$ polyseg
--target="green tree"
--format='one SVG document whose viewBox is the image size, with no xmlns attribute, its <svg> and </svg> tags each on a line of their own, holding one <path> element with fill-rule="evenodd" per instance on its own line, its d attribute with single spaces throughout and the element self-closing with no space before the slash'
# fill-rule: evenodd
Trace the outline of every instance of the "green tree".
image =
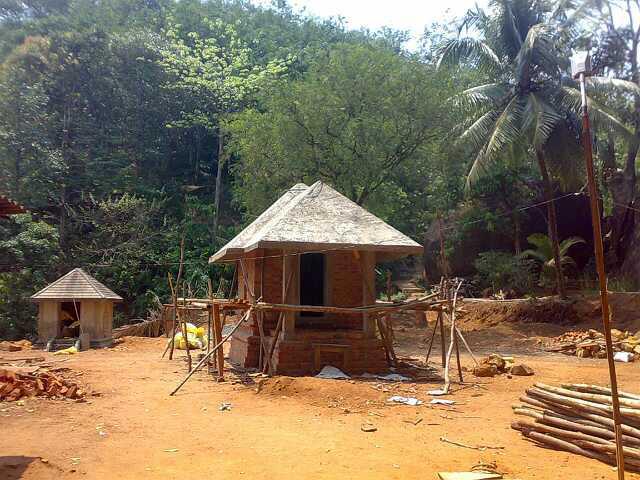
<svg viewBox="0 0 640 480">
<path fill-rule="evenodd" d="M 30 214 L 16 216 L 10 220 L 5 220 L 0 223 L 0 300 L 0 338 L 21 338 L 35 331 L 36 308 L 28 298 L 54 279 L 59 266 L 60 254 L 56 229 L 42 221 L 34 220 Z"/>
<path fill-rule="evenodd" d="M 313 62 L 303 78 L 286 82 L 265 92 L 259 108 L 249 109 L 234 117 L 229 127 L 235 153 L 240 160 L 236 168 L 236 190 L 240 200 L 250 214 L 258 213 L 277 197 L 278 193 L 299 181 L 310 182 L 321 179 L 330 183 L 357 203 L 370 206 L 383 199 L 387 204 L 390 196 L 402 202 L 402 196 L 395 196 L 406 165 L 414 167 L 425 158 L 426 150 L 437 140 L 438 100 L 442 91 L 450 87 L 447 79 L 416 60 L 400 56 L 388 48 L 365 44 L 357 45 L 343 43 L 336 46 Z M 417 175 L 406 171 L 410 185 Z"/>
<path fill-rule="evenodd" d="M 222 179 L 225 156 L 223 148 L 224 136 L 222 121 L 225 115 L 237 111 L 261 88 L 272 79 L 278 77 L 286 71 L 286 62 L 279 60 L 269 61 L 266 66 L 261 66 L 253 60 L 252 51 L 239 36 L 234 25 L 218 20 L 205 20 L 206 35 L 195 32 L 183 32 L 179 25 L 170 23 L 165 33 L 168 42 L 161 52 L 161 64 L 170 76 L 166 88 L 170 91 L 176 93 L 183 105 L 176 118 L 168 126 L 183 128 L 202 127 L 208 132 L 217 130 L 217 144 L 214 211 L 211 235 L 214 245 L 216 245 L 221 203 L 223 183 Z"/>
<path fill-rule="evenodd" d="M 482 37 L 459 37 L 449 40 L 442 46 L 440 64 L 471 64 L 486 72 L 488 82 L 466 90 L 452 99 L 464 111 L 465 121 L 460 139 L 473 152 L 474 158 L 468 177 L 470 184 L 491 167 L 513 145 L 524 144 L 537 163 L 542 179 L 548 215 L 548 226 L 555 259 L 557 289 L 561 297 L 565 295 L 552 180 L 549 164 L 554 164 L 558 170 L 577 170 L 571 167 L 579 158 L 580 148 L 577 116 L 579 112 L 580 93 L 566 76 L 568 51 L 562 41 L 567 39 L 566 11 L 550 2 L 532 2 L 525 0 L 492 0 L 490 14 L 479 8 L 468 13 L 463 25 L 477 28 Z M 629 132 L 612 114 L 590 99 L 590 113 L 595 123 L 625 133 Z M 591 79 L 592 84 L 619 86 L 634 89 L 632 84 L 599 77 Z"/>
</svg>

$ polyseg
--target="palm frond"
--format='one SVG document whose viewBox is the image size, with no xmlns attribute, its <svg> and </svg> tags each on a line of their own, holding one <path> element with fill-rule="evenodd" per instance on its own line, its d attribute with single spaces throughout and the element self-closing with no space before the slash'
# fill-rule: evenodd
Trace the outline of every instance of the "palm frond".
<svg viewBox="0 0 640 480">
<path fill-rule="evenodd" d="M 587 102 L 590 118 L 596 128 L 600 128 L 613 130 L 620 134 L 627 139 L 631 138 L 633 134 L 625 125 L 612 114 L 587 95 Z M 580 91 L 570 87 L 564 86 L 559 89 L 557 96 L 557 101 L 565 108 L 579 116 L 581 107 L 581 96 Z"/>
<path fill-rule="evenodd" d="M 536 250 L 528 249 L 523 251 L 522 251 L 520 255 L 523 258 L 527 258 L 527 257 L 536 259 L 542 263 L 545 263 L 549 260 L 542 253 Z"/>
<path fill-rule="evenodd" d="M 522 97 L 518 96 L 514 96 L 506 106 L 497 119 L 491 136 L 487 144 L 485 154 L 490 159 L 495 158 L 502 150 L 506 146 L 517 141 L 521 136 L 523 106 Z"/>
<path fill-rule="evenodd" d="M 533 147 L 536 149 L 542 148 L 547 141 L 556 126 L 563 118 L 558 111 L 554 108 L 538 93 L 532 92 L 527 96 L 527 100 L 523 115 L 523 130 L 532 130 Z"/>
<path fill-rule="evenodd" d="M 533 245 L 538 249 L 536 251 L 541 255 L 545 262 L 552 258 L 553 258 L 553 253 L 552 244 L 549 236 L 541 233 L 535 233 L 528 236 L 527 238 L 527 242 Z"/>
<path fill-rule="evenodd" d="M 566 191 L 571 191 L 579 189 L 584 183 L 584 177 L 585 171 L 583 167 L 583 148 L 576 124 L 570 123 L 562 119 L 556 126 L 547 139 L 544 145 L 544 151 L 551 174 L 560 181 L 561 188 Z"/>
<path fill-rule="evenodd" d="M 448 101 L 452 103 L 456 108 L 460 108 L 465 110 L 483 108 L 494 108 L 501 104 L 509 94 L 511 89 L 508 84 L 500 83 L 490 83 L 473 87 L 451 97 Z"/>
<path fill-rule="evenodd" d="M 461 135 L 456 143 L 462 145 L 467 145 L 474 150 L 479 150 L 485 147 L 492 132 L 496 121 L 499 115 L 499 112 L 495 110 L 491 110 L 480 116 L 470 127 L 468 127 Z"/>
<path fill-rule="evenodd" d="M 499 71 L 503 67 L 499 58 L 487 43 L 477 39 L 468 37 L 447 40 L 439 50 L 437 67 L 438 69 L 443 65 L 449 65 L 453 66 L 457 65 L 464 64 L 491 71 Z"/>
<path fill-rule="evenodd" d="M 470 189 L 483 175 L 485 175 L 492 161 L 485 156 L 486 147 L 484 146 L 479 149 L 479 150 L 467 176 L 466 183 L 466 190 Z"/>
<path fill-rule="evenodd" d="M 582 244 L 586 243 L 585 240 L 580 237 L 574 236 L 575 237 L 570 237 L 563 240 L 560 244 L 560 253 L 561 257 L 566 255 L 569 249 L 573 246 L 578 244 Z"/>
<path fill-rule="evenodd" d="M 538 24 L 530 28 L 515 60 L 516 70 L 516 74 L 519 84 L 524 87 L 528 87 L 533 71 L 536 67 L 540 67 L 547 75 L 553 75 L 559 72 L 559 62 L 555 54 L 556 50 L 553 40 L 552 32 L 548 25 L 542 24 Z"/>
<path fill-rule="evenodd" d="M 629 94 L 640 94 L 640 86 L 633 82 L 614 78 L 595 76 L 586 78 L 587 90 L 594 93 L 596 95 L 606 95 L 626 93 Z"/>
</svg>

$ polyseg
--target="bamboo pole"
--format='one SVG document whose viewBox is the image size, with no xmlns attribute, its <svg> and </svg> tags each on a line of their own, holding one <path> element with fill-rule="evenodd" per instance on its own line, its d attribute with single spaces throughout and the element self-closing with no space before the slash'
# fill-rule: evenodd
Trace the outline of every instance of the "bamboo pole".
<svg viewBox="0 0 640 480">
<path fill-rule="evenodd" d="M 568 389 L 573 390 L 578 392 L 591 393 L 602 394 L 611 396 L 611 389 L 607 387 L 597 386 L 599 385 L 579 384 L 561 384 L 562 387 Z M 619 397 L 624 397 L 630 399 L 636 400 L 640 400 L 640 395 L 622 391 L 618 391 Z"/>
<path fill-rule="evenodd" d="M 598 403 L 564 396 L 560 394 L 550 392 L 537 387 L 526 390 L 527 394 L 532 394 L 544 398 L 548 398 L 562 404 L 570 406 L 579 409 L 584 409 L 593 413 L 612 413 L 613 409 L 612 405 L 606 405 Z M 622 414 L 636 421 L 640 421 L 640 409 L 636 409 L 626 407 L 619 410 Z"/>
<path fill-rule="evenodd" d="M 304 311 L 309 312 L 332 313 L 381 313 L 416 309 L 416 307 L 423 306 L 429 308 L 438 306 L 447 302 L 446 300 L 441 300 L 428 302 L 426 301 L 433 296 L 431 295 L 419 299 L 392 305 L 385 305 L 375 304 L 357 307 L 344 307 L 322 306 L 305 305 L 279 304 L 263 302 L 257 302 L 254 306 L 256 310 L 278 311 L 285 312 L 299 312 Z"/>
<path fill-rule="evenodd" d="M 192 367 L 192 360 L 188 336 L 188 331 L 187 322 L 183 314 L 178 311 L 178 318 L 181 319 L 182 323 L 183 338 L 185 342 L 186 354 L 187 354 L 188 370 L 191 371 Z M 185 297 L 184 292 L 185 288 L 183 282 L 183 297 Z M 183 307 L 187 303 L 183 301 Z M 176 289 L 180 287 L 177 284 Z"/>
<path fill-rule="evenodd" d="M 461 286 L 463 282 L 460 281 L 455 291 L 452 302 L 450 312 L 451 322 L 450 345 L 447 354 L 446 362 L 444 370 L 444 381 L 445 381 L 443 389 L 444 393 L 448 393 L 450 386 L 450 378 L 449 373 L 451 357 L 453 352 L 456 334 L 455 331 L 455 324 L 456 318 L 455 318 L 457 298 L 458 293 Z"/>
<path fill-rule="evenodd" d="M 531 430 L 549 434 L 559 437 L 575 440 L 584 440 L 601 444 L 609 444 L 608 440 L 577 431 L 572 431 L 537 423 L 518 421 L 514 421 L 511 425 L 512 428 L 519 431 L 526 430 Z"/>
<path fill-rule="evenodd" d="M 605 413 L 599 411 L 595 413 L 584 411 L 579 409 L 575 409 L 570 406 L 563 405 L 548 399 L 543 401 L 525 396 L 524 396 L 519 398 L 520 400 L 530 405 L 537 406 L 538 408 L 551 409 L 547 411 L 559 410 L 568 416 L 578 416 L 584 420 L 611 428 L 612 432 L 615 427 L 613 420 Z M 640 438 L 640 429 L 630 425 L 622 424 L 622 431 L 627 434 L 634 437 Z"/>
<path fill-rule="evenodd" d="M 426 356 L 425 363 L 426 364 L 428 365 L 430 354 L 432 350 L 433 345 L 436 332 L 440 323 L 442 319 L 442 312 L 440 311 L 439 310 L 436 320 L 431 338 L 429 344 Z"/>
<path fill-rule="evenodd" d="M 169 394 L 172 396 L 184 385 L 195 372 L 201 368 L 211 355 L 212 355 L 220 349 L 226 340 L 228 340 L 235 332 L 241 324 L 245 322 L 252 312 L 252 308 L 249 308 L 238 322 L 232 329 L 230 333 L 226 336 L 208 353 L 202 358 L 198 364 L 194 367 L 174 390 Z"/>
<path fill-rule="evenodd" d="M 622 445 L 621 412 L 619 403 L 616 370 L 613 354 L 613 350 L 610 319 L 610 313 L 607 285 L 607 280 L 604 259 L 604 251 L 601 227 L 601 221 L 595 177 L 592 152 L 592 143 L 585 82 L 585 73 L 579 73 L 581 91 L 582 111 L 582 133 L 588 184 L 591 212 L 595 254 L 599 283 L 603 329 L 605 338 L 607 359 L 612 395 L 612 416 L 615 426 L 617 453 L 618 480 L 624 480 L 624 458 Z"/>
<path fill-rule="evenodd" d="M 213 304 L 213 322 L 214 336 L 216 344 L 222 342 L 222 331 L 220 315 L 220 306 L 217 304 Z M 216 363 L 218 374 L 219 381 L 224 378 L 224 355 L 223 346 L 217 350 Z"/>
<path fill-rule="evenodd" d="M 168 271 L 168 280 L 173 303 L 173 330 L 170 341 L 170 345 L 169 360 L 173 360 L 173 355 L 175 344 L 175 336 L 178 328 L 179 320 L 178 305 L 177 294 L 173 286 L 171 274 Z"/>
<path fill-rule="evenodd" d="M 473 352 L 467 342 L 465 338 L 462 334 L 458 327 L 456 325 L 455 330 L 460 339 L 470 355 L 476 366 L 479 366 L 479 363 Z"/>
<path fill-rule="evenodd" d="M 615 440 L 615 436 L 614 432 L 597 424 L 593 425 L 591 421 L 585 424 L 576 417 L 570 417 L 536 411 L 531 409 L 516 407 L 513 411 L 518 415 L 527 416 L 533 418 L 538 422 L 556 427 L 574 430 L 591 435 L 609 440 Z M 623 441 L 627 444 L 640 445 L 640 438 L 627 435 L 623 435 Z"/>
<path fill-rule="evenodd" d="M 271 367 L 272 363 L 272 359 L 278 340 L 281 331 L 283 327 L 284 319 L 284 311 L 281 311 L 279 315 L 278 321 L 274 333 L 271 345 L 268 352 L 263 369 L 263 373 L 270 373 L 272 369 Z M 286 285 L 284 287 L 283 296 L 283 300 L 286 299 L 287 294 L 289 290 L 293 277 L 293 270 L 287 279 Z"/>
<path fill-rule="evenodd" d="M 534 384 L 535 387 L 555 393 L 570 397 L 589 401 L 597 403 L 612 404 L 612 399 L 610 395 L 605 395 L 590 393 L 585 393 L 561 387 L 555 387 L 539 382 Z M 640 400 L 636 400 L 627 398 L 620 398 L 619 401 L 620 405 L 631 408 L 640 408 Z"/>
<path fill-rule="evenodd" d="M 213 312 L 213 308 L 209 309 L 207 305 L 207 313 L 208 317 L 207 322 L 207 343 L 206 352 L 208 353 L 210 349 L 211 337 L 212 330 Z M 208 292 L 209 300 L 213 306 L 213 301 L 214 297 L 213 292 L 211 279 L 209 278 L 207 283 L 208 285 Z"/>
<path fill-rule="evenodd" d="M 459 379 L 459 380 L 462 384 L 464 382 L 461 364 L 459 347 L 457 334 L 455 332 L 456 328 L 454 324 L 454 345 L 456 356 L 456 360 Z"/>
<path fill-rule="evenodd" d="M 543 445 L 552 447 L 557 449 L 584 456 L 589 458 L 596 459 L 611 465 L 615 465 L 616 461 L 612 458 L 610 456 L 583 448 L 573 444 L 573 443 L 558 439 L 550 435 L 532 431 L 523 431 L 523 435 Z"/>
</svg>

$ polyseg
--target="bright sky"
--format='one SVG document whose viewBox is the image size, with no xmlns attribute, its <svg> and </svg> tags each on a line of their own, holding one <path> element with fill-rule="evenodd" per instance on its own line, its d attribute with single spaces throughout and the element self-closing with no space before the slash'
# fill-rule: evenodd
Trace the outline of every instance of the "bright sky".
<svg viewBox="0 0 640 480">
<path fill-rule="evenodd" d="M 296 11 L 304 10 L 308 14 L 321 17 L 343 17 L 350 28 L 357 29 L 363 27 L 375 30 L 385 26 L 400 30 L 409 30 L 413 38 L 409 46 L 414 45 L 426 26 L 436 21 L 441 22 L 462 16 L 466 11 L 477 3 L 483 7 L 487 4 L 487 0 L 361 0 L 288 0 L 288 4 L 292 6 Z M 267 5 L 271 4 L 271 0 L 253 0 L 258 4 Z"/>
</svg>

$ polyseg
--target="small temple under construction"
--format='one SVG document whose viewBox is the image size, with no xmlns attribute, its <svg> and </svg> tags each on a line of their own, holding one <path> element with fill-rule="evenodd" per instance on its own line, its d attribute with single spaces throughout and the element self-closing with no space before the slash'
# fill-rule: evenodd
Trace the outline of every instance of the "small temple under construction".
<svg viewBox="0 0 640 480">
<path fill-rule="evenodd" d="M 327 364 L 352 373 L 386 369 L 389 351 L 385 349 L 384 320 L 376 309 L 375 267 L 377 263 L 422 253 L 422 246 L 321 181 L 312 185 L 296 184 L 248 226 L 210 258 L 210 262 L 235 262 L 238 281 L 238 299 L 249 304 L 265 304 L 274 307 L 256 309 L 249 320 L 243 323 L 231 338 L 230 360 L 246 368 L 257 368 L 267 362 L 273 374 L 302 375 L 316 372 Z"/>
</svg>

